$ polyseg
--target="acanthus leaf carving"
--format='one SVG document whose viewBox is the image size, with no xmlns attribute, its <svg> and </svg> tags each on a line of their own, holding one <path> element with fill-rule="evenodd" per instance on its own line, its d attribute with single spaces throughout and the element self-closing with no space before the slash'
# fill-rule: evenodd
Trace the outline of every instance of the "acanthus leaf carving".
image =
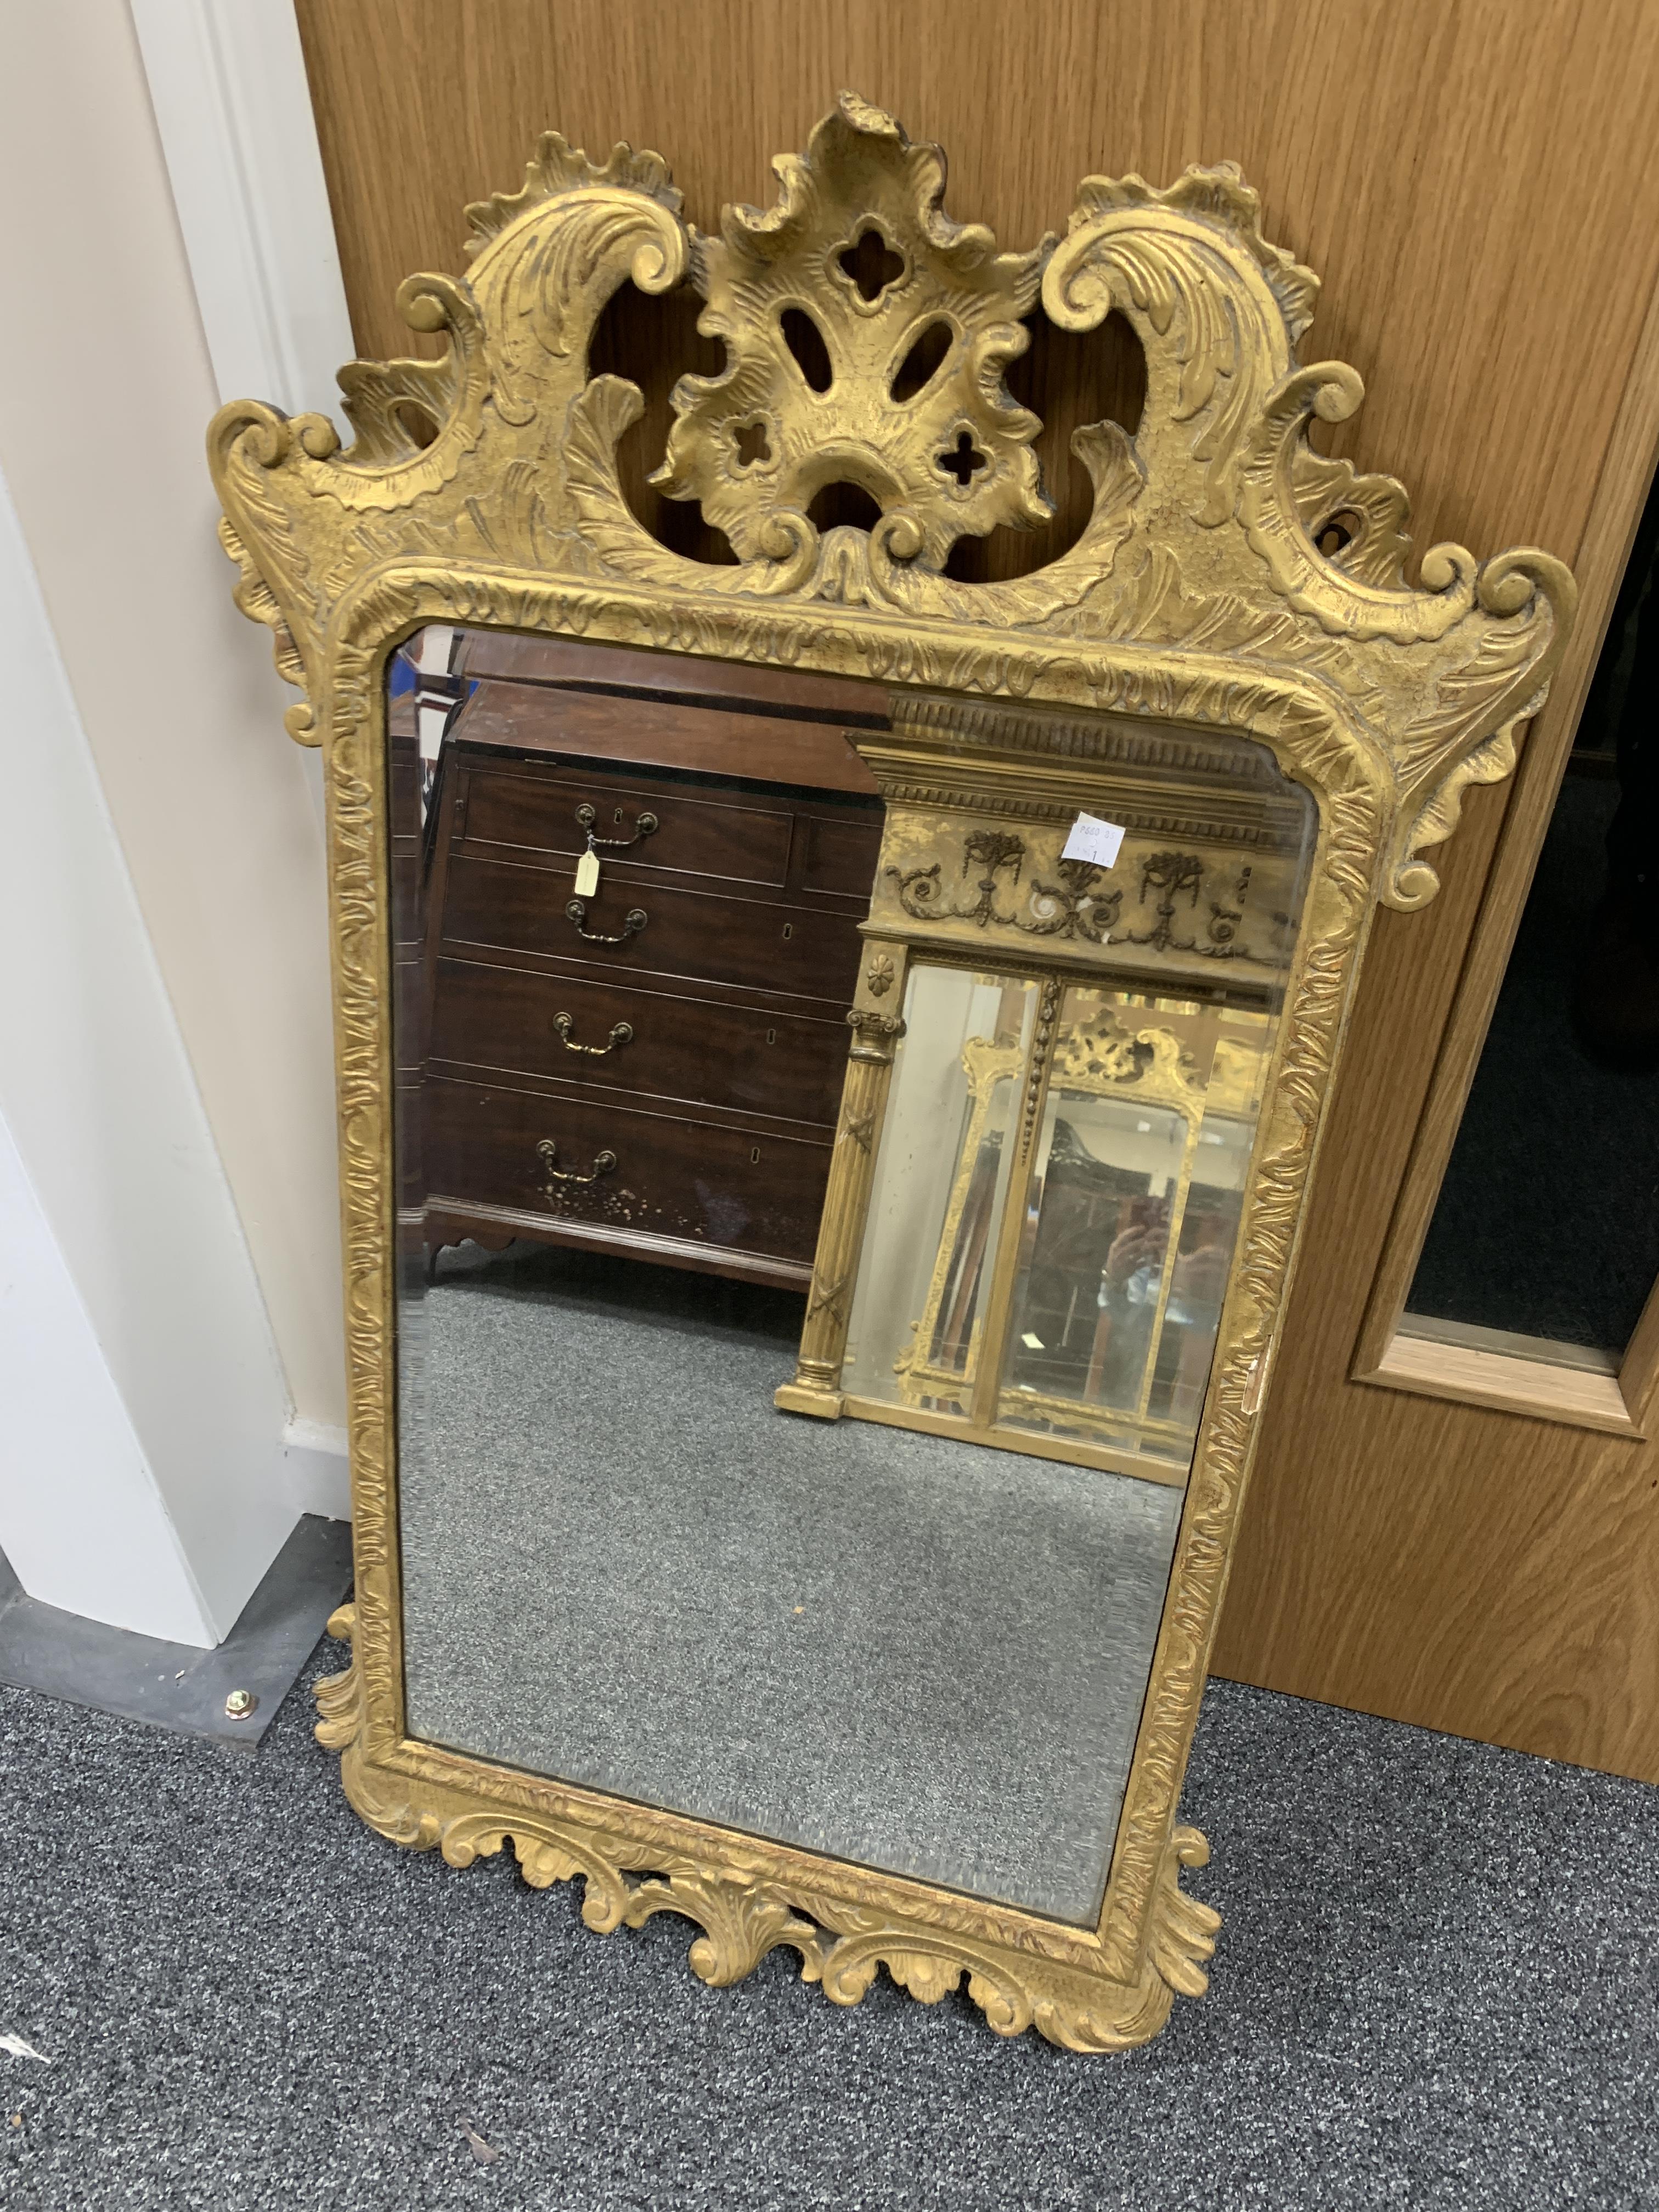
<svg viewBox="0 0 1659 2212">
<path fill-rule="evenodd" d="M 315 1729 L 316 1739 L 327 1748 L 343 1749 L 356 1740 L 361 1723 L 361 1687 L 355 1650 L 352 1658 L 342 1672 L 318 1679 L 313 1692 L 321 1717 Z M 351 1644 L 356 1623 L 356 1608 L 348 1603 L 337 1608 L 326 1623 L 329 1636 Z"/>
<path fill-rule="evenodd" d="M 1559 637 L 1576 605 L 1577 586 L 1565 565 L 1542 553 L 1524 550 L 1486 562 L 1478 579 L 1481 599 L 1500 619 L 1483 633 L 1474 657 L 1443 674 L 1430 701 L 1401 730 L 1395 748 L 1399 805 L 1382 895 L 1387 903 L 1407 911 L 1426 903 L 1438 888 L 1438 874 L 1420 857 L 1424 848 L 1445 841 L 1457 824 L 1463 793 L 1470 786 L 1503 781 L 1515 768 L 1520 728 L 1541 708 L 1548 688 L 1539 674 L 1547 655 L 1540 632 Z"/>
<path fill-rule="evenodd" d="M 1347 459 L 1324 456 L 1304 442 L 1295 452 L 1292 472 L 1294 502 L 1298 517 L 1316 546 L 1334 526 L 1346 542 L 1326 553 L 1333 566 L 1379 588 L 1402 588 L 1412 543 L 1406 531 L 1411 505 L 1405 487 L 1391 477 L 1360 474 Z"/>
<path fill-rule="evenodd" d="M 623 142 L 617 143 L 605 165 L 595 164 L 555 130 L 543 133 L 526 167 L 524 185 L 514 194 L 495 194 L 467 206 L 465 212 L 470 232 L 465 251 L 474 259 L 501 234 L 514 228 L 528 213 L 575 192 L 629 193 L 656 202 L 669 215 L 678 217 L 684 200 L 662 156 L 648 150 L 636 151 Z"/>
<path fill-rule="evenodd" d="M 816 1981 L 823 1973 L 823 1931 L 799 1914 L 778 1888 L 720 1869 L 697 1869 L 668 1879 L 642 1881 L 632 1891 L 623 1915 L 629 1926 L 638 1928 L 657 1912 L 665 1911 L 694 1919 L 704 1931 L 688 1954 L 692 1971 L 709 1986 L 727 1987 L 746 1978 L 769 1953 L 781 1946 L 793 1946 L 801 1956 L 803 1980 Z"/>
<path fill-rule="evenodd" d="M 1051 321 L 1073 332 L 1093 329 L 1115 309 L 1132 321 L 1147 354 L 1148 393 L 1139 439 L 1150 471 L 1203 527 L 1217 527 L 1231 520 L 1236 499 L 1235 470 L 1244 435 L 1261 411 L 1267 390 L 1284 374 L 1311 313 L 1318 280 L 1260 234 L 1258 199 L 1231 163 L 1190 169 L 1167 191 L 1156 191 L 1139 178 L 1085 179 L 1066 236 L 1044 271 L 1043 302 Z"/>
<path fill-rule="evenodd" d="M 1151 1958 L 1163 1982 L 1179 1993 L 1195 1997 L 1204 1994 L 1207 1987 L 1207 1962 L 1213 1954 L 1221 1917 L 1215 1910 L 1182 1890 L 1178 1878 L 1181 1867 L 1202 1868 L 1211 1856 L 1207 1842 L 1197 1829 L 1186 1826 L 1176 1827 L 1164 1856 L 1149 1941 Z"/>
</svg>

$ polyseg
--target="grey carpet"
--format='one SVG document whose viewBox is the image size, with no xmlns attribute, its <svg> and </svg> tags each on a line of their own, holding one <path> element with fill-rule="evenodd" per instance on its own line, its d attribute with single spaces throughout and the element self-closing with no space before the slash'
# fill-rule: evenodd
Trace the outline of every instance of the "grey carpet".
<svg viewBox="0 0 1659 2212">
<path fill-rule="evenodd" d="M 925 2009 L 880 1979 L 860 2008 L 839 2012 L 776 1955 L 735 1990 L 708 1991 L 687 1970 L 688 1924 L 665 1918 L 602 1939 L 580 1926 L 574 1887 L 533 1893 L 499 1860 L 460 1871 L 380 1840 L 350 1814 L 297 1692 L 252 1759 L 19 1692 L 0 1692 L 0 2025 L 50 2056 L 50 2068 L 0 2055 L 0 2203 L 26 2212 L 743 2212 L 767 2207 L 998 2212 L 1330 2212 L 1341 2206 L 1527 2212 L 1659 2206 L 1656 1795 L 1651 1789 L 1219 1683 L 1208 1692 L 1183 1809 L 1211 1835 L 1216 1862 L 1190 1882 L 1227 1916 L 1208 1998 L 1179 2002 L 1164 2037 L 1137 2054 L 1093 2060 L 992 2035 L 964 1996 Z M 501 2154 L 477 2166 L 459 2127 L 465 2117 Z"/>
<path fill-rule="evenodd" d="M 405 1453 L 401 1510 L 410 1726 L 428 1740 L 1088 1923 L 1097 1917 L 1166 1585 L 1182 1495 L 1161 1485 L 854 1421 L 828 1425 L 775 1412 L 771 1394 L 792 1373 L 803 1301 L 714 1279 L 528 1245 L 495 1260 L 470 1246 L 446 1254 L 416 1329 L 405 1329 Z"/>
</svg>

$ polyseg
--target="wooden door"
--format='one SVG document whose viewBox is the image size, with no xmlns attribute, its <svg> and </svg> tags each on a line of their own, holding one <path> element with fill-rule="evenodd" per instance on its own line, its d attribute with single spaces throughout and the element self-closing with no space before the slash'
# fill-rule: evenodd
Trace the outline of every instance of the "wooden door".
<svg viewBox="0 0 1659 2212">
<path fill-rule="evenodd" d="M 1388 1361 L 1394 1299 L 1429 1205 L 1653 460 L 1659 390 L 1649 309 L 1659 270 L 1659 166 L 1643 157 L 1659 101 L 1659 14 L 1638 0 L 1523 10 L 1497 0 L 1054 0 L 1040 10 L 946 0 L 824 0 L 814 8 L 717 0 L 694 7 L 588 0 L 298 0 L 357 342 L 372 356 L 416 350 L 392 304 L 401 277 L 419 268 L 461 271 L 462 204 L 515 186 L 537 135 L 552 126 L 600 157 L 619 137 L 665 154 L 698 226 L 714 228 L 723 202 L 771 198 L 770 157 L 799 149 L 842 87 L 854 88 L 951 155 L 950 212 L 989 223 L 1009 248 L 1063 228 L 1081 177 L 1137 172 L 1162 185 L 1191 161 L 1236 161 L 1262 197 L 1265 232 L 1321 272 L 1325 297 L 1303 356 L 1352 362 L 1371 396 L 1330 447 L 1409 485 L 1417 545 L 1539 544 L 1574 562 L 1584 593 L 1578 643 L 1513 786 L 1472 792 L 1430 909 L 1380 917 L 1362 986 L 1217 1656 L 1220 1670 L 1291 1691 L 1659 1779 L 1659 1462 L 1635 1434 L 1572 1425 L 1354 1377 Z M 1054 531 L 986 558 L 1035 566 L 1086 510 L 1087 483 L 1067 448 L 1073 423 L 1133 410 L 1133 372 L 1104 335 L 1033 361 L 1030 398 L 1048 425 L 1039 450 L 1063 513 Z M 666 381 L 635 436 L 636 479 L 659 455 Z M 696 368 L 692 331 L 657 325 Z"/>
<path fill-rule="evenodd" d="M 1649 1141 L 1620 1148 L 1620 1123 L 1632 1114 L 1659 1123 L 1659 1079 L 1615 1071 L 1585 1090 L 1614 1109 L 1571 1130 L 1540 1096 L 1516 1099 L 1509 1115 L 1526 1137 L 1521 1176 L 1485 1209 L 1503 1243 L 1518 1244 L 1556 1170 L 1551 1145 L 1571 1145 L 1599 1189 L 1583 1237 L 1635 1261 L 1609 1301 L 1601 1362 L 1566 1346 L 1423 1320 L 1419 1310 L 1441 1307 L 1417 1270 L 1456 1139 L 1479 1146 L 1486 1129 L 1459 1127 L 1505 975 L 1519 923 L 1532 934 L 1578 924 L 1572 890 L 1591 904 L 1607 867 L 1595 848 L 1579 857 L 1580 884 L 1534 878 L 1546 834 L 1576 789 L 1575 770 L 1613 768 L 1582 743 L 1607 732 L 1577 727 L 1622 561 L 1659 444 L 1659 301 L 1641 343 L 1578 562 L 1590 605 L 1554 695 L 1532 728 L 1443 1020 L 1426 1036 L 1413 1018 L 1413 970 L 1399 931 L 1363 983 L 1360 1015 L 1340 1082 L 1261 1464 L 1235 1562 L 1215 1668 L 1292 1692 L 1622 1773 L 1659 1781 L 1659 1200 Z M 1538 1079 L 1563 1086 L 1543 1006 L 1514 1010 L 1538 1014 Z M 1642 574 L 1650 575 L 1659 490 L 1644 521 Z M 1462 1153 L 1462 1183 L 1490 1182 L 1498 1168 Z M 1400 1097 L 1402 1053 L 1409 1053 L 1413 1092 Z M 1601 690 L 1620 639 L 1602 644 Z M 1645 690 L 1632 711 L 1654 713 Z"/>
</svg>

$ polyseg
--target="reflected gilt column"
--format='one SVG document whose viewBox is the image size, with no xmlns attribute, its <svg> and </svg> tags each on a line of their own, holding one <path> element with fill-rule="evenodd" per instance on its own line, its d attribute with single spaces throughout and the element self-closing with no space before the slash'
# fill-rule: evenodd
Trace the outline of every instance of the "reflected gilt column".
<svg viewBox="0 0 1659 2212">
<path fill-rule="evenodd" d="M 834 1419 L 842 1412 L 841 1377 L 850 1308 L 895 1050 L 906 1026 L 901 1015 L 872 1006 L 868 1000 L 896 989 L 902 1004 L 907 949 L 901 945 L 867 944 L 858 1003 L 847 1014 L 853 1037 L 815 1258 L 814 1270 L 795 1378 L 775 1391 L 775 1403 L 781 1409 Z"/>
</svg>

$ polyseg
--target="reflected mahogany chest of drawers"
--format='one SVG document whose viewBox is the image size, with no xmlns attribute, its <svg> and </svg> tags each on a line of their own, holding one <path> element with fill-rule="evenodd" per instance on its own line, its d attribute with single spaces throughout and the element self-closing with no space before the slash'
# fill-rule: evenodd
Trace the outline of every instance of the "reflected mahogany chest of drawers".
<svg viewBox="0 0 1659 2212">
<path fill-rule="evenodd" d="M 846 730 L 886 723 L 878 688 L 563 641 L 477 635 L 463 650 L 470 696 L 443 743 L 426 827 L 419 1146 L 428 1251 L 469 1237 L 497 1249 L 517 1237 L 567 1243 L 796 1288 L 808 1283 L 843 1079 L 860 942 L 880 842 L 882 808 Z"/>
</svg>

